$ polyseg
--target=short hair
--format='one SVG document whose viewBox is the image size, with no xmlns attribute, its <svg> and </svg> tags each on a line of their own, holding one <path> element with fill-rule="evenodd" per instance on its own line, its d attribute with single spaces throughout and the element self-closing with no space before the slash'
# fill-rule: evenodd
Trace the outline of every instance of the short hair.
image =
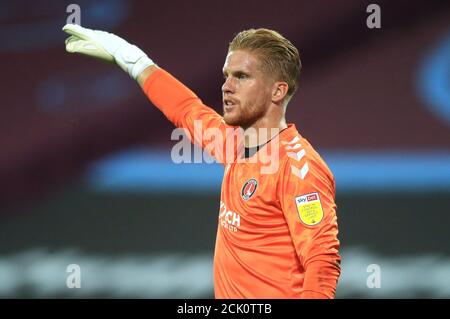
<svg viewBox="0 0 450 319">
<path fill-rule="evenodd" d="M 279 33 L 270 29 L 262 28 L 257 29 L 250 29 L 242 31 L 236 35 L 229 45 L 228 52 L 238 50 L 248 50 L 257 54 L 261 58 L 262 66 L 265 70 L 274 75 L 275 80 L 287 82 L 288 86 L 287 96 L 289 100 L 297 90 L 299 77 L 301 68 L 301 62 L 299 53 L 296 47 Z"/>
</svg>

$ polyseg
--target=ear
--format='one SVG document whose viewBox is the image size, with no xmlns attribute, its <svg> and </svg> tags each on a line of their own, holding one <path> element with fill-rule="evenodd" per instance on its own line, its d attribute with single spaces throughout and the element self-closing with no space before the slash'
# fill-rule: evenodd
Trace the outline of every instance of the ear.
<svg viewBox="0 0 450 319">
<path fill-rule="evenodd" d="M 285 82 L 275 82 L 273 86 L 272 95 L 272 100 L 274 103 L 278 103 L 282 101 L 286 97 L 288 90 L 289 87 L 287 83 Z"/>
</svg>

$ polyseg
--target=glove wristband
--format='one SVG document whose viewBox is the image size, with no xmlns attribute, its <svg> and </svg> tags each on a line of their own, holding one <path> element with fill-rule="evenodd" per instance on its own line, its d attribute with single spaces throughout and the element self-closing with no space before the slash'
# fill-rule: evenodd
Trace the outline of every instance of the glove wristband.
<svg viewBox="0 0 450 319">
<path fill-rule="evenodd" d="M 125 45 L 118 49 L 114 56 L 115 59 L 118 65 L 129 74 L 132 78 L 136 79 L 141 72 L 147 67 L 155 64 L 143 51 L 136 46 L 125 42 Z"/>
</svg>

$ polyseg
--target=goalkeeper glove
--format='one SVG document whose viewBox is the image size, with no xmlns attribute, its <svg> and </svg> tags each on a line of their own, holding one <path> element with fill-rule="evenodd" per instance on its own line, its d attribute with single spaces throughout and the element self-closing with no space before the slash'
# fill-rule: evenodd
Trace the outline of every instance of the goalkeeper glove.
<svg viewBox="0 0 450 319">
<path fill-rule="evenodd" d="M 63 31 L 71 35 L 65 42 L 67 51 L 71 53 L 77 53 L 97 58 L 111 62 L 115 62 L 134 79 L 147 67 L 155 64 L 143 51 L 136 46 L 129 43 L 123 39 L 111 33 L 103 31 L 88 29 L 75 24 L 67 24 L 63 27 Z"/>
</svg>

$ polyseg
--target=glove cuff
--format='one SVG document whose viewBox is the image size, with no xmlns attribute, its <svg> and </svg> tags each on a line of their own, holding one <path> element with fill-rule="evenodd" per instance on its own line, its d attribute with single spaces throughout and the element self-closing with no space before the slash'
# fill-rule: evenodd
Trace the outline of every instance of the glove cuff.
<svg viewBox="0 0 450 319">
<path fill-rule="evenodd" d="M 117 52 L 113 55 L 118 65 L 125 71 L 133 78 L 136 79 L 141 72 L 146 68 L 151 65 L 155 64 L 144 52 L 135 45 L 131 45 L 126 42 L 117 50 Z"/>
<path fill-rule="evenodd" d="M 155 64 L 149 57 L 145 55 L 146 56 L 141 57 L 132 67 L 129 73 L 132 78 L 135 79 L 139 76 L 139 74 L 143 72 L 147 67 Z"/>
</svg>

